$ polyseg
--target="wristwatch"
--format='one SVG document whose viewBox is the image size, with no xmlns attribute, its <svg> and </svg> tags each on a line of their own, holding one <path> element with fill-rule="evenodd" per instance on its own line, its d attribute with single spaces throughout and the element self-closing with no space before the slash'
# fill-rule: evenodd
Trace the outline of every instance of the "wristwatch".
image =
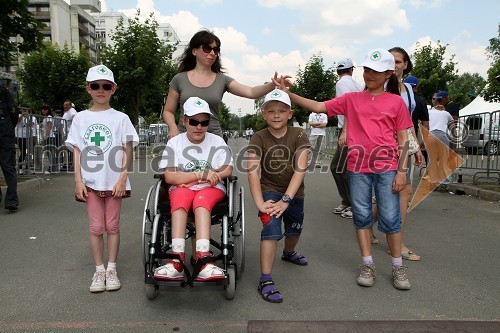
<svg viewBox="0 0 500 333">
<path fill-rule="evenodd" d="M 288 194 L 284 194 L 281 199 L 283 201 L 287 203 L 289 203 L 293 200 L 292 199 Z"/>
</svg>

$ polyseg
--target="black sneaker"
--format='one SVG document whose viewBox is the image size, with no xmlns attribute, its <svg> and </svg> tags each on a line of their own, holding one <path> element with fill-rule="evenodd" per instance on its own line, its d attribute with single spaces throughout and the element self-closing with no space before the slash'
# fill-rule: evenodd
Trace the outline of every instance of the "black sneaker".
<svg viewBox="0 0 500 333">
<path fill-rule="evenodd" d="M 16 212 L 18 209 L 19 208 L 15 205 L 11 205 L 9 206 L 5 206 L 5 209 L 11 212 Z"/>
</svg>

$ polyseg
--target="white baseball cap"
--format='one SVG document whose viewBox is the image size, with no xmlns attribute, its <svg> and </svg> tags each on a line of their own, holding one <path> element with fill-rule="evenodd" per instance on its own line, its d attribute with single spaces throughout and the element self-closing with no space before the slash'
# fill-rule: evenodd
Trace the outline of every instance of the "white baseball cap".
<svg viewBox="0 0 500 333">
<path fill-rule="evenodd" d="M 265 106 L 268 102 L 274 101 L 278 101 L 283 103 L 290 107 L 291 107 L 291 103 L 289 95 L 285 92 L 281 90 L 277 89 L 276 89 L 268 93 L 265 97 L 264 102 L 261 107 L 261 110 L 263 110 Z"/>
<path fill-rule="evenodd" d="M 111 82 L 116 85 L 114 78 L 113 72 L 107 67 L 104 65 L 96 65 L 98 66 L 91 67 L 88 71 L 88 73 L 86 79 L 87 82 L 91 82 L 101 80 L 106 80 Z"/>
<path fill-rule="evenodd" d="M 189 97 L 183 105 L 184 115 L 189 117 L 194 116 L 201 113 L 205 113 L 210 115 L 211 116 L 212 114 L 209 107 L 208 103 L 204 100 L 199 98 L 200 97 Z"/>
<path fill-rule="evenodd" d="M 343 58 L 338 61 L 337 62 L 337 70 L 346 69 L 354 67 L 352 60 L 349 58 Z"/>
<path fill-rule="evenodd" d="M 388 70 L 395 70 L 395 61 L 394 57 L 390 52 L 385 49 L 378 48 L 380 49 L 374 49 L 369 51 L 366 56 L 364 62 L 360 66 L 369 68 L 377 72 L 384 72 Z"/>
</svg>

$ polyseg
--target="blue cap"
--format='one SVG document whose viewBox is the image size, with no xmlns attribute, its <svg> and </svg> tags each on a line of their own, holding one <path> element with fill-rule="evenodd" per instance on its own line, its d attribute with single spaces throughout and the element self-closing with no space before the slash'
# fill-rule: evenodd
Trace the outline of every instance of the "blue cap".
<svg viewBox="0 0 500 333">
<path fill-rule="evenodd" d="M 419 83 L 419 79 L 417 77 L 413 76 L 409 76 L 404 79 L 404 82 L 409 84 L 413 87 L 417 86 Z"/>
<path fill-rule="evenodd" d="M 437 94 L 436 98 L 439 99 L 441 99 L 445 97 L 448 97 L 448 93 L 445 91 L 439 91 Z"/>
</svg>

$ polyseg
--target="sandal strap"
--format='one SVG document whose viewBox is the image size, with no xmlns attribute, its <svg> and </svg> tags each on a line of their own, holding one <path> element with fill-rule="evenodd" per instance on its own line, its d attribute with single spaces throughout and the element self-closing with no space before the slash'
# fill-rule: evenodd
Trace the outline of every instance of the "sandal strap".
<svg viewBox="0 0 500 333">
<path fill-rule="evenodd" d="M 274 285 L 274 284 L 273 280 L 267 280 L 263 282 L 260 282 L 260 287 L 262 288 L 269 285 Z"/>
<path fill-rule="evenodd" d="M 278 289 L 274 289 L 270 291 L 265 293 L 262 293 L 263 296 L 267 298 L 268 297 L 275 294 L 280 294 L 279 290 Z"/>
</svg>

